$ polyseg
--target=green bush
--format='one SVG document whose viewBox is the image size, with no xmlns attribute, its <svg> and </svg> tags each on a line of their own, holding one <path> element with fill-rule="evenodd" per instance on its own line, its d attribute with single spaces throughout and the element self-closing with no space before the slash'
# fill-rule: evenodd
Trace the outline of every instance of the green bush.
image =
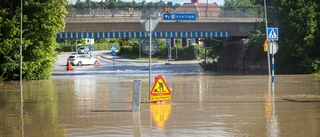
<svg viewBox="0 0 320 137">
<path fill-rule="evenodd" d="M 75 50 L 75 46 L 71 45 L 66 45 L 62 44 L 64 45 L 60 45 L 58 49 L 57 47 L 57 51 L 60 52 L 74 52 Z"/>
<path fill-rule="evenodd" d="M 68 44 L 60 43 L 59 49 L 58 47 L 57 50 L 59 52 L 75 52 L 76 50 L 76 48 L 74 44 Z M 106 50 L 110 50 L 110 46 L 111 44 L 115 44 L 116 43 L 99 43 L 95 44 L 92 44 L 93 50 L 93 51 Z M 90 47 L 89 46 L 91 45 L 85 44 L 83 45 L 82 46 Z M 117 46 L 117 47 L 118 48 L 120 46 Z M 78 48 L 80 47 L 79 45 Z M 116 44 L 117 45 L 119 44 Z"/>
<path fill-rule="evenodd" d="M 201 45 L 191 45 L 193 46 L 183 47 L 172 47 L 171 50 L 171 54 L 172 59 L 175 59 L 176 55 L 176 49 L 177 51 L 178 60 L 192 60 L 197 59 L 198 55 L 198 50 L 200 46 Z M 119 51 L 118 56 L 122 56 L 128 58 L 139 58 L 139 46 L 122 46 Z M 168 49 L 167 47 L 162 45 L 163 46 L 159 46 L 158 51 L 153 55 L 151 56 L 159 59 L 168 59 Z M 149 57 L 149 56 L 141 51 L 142 58 Z"/>
<path fill-rule="evenodd" d="M 15 6 L 16 2 L 10 1 L 9 3 L 5 2 L 0 2 L 0 41 L 0 74 L 2 80 L 19 80 L 22 73 L 22 78 L 26 80 L 35 80 L 50 79 L 53 67 L 53 65 L 56 60 L 57 48 L 59 48 L 55 37 L 65 26 L 64 18 L 67 13 L 66 7 L 69 3 L 65 0 L 57 0 L 43 1 L 40 3 L 36 0 L 28 0 L 24 6 L 23 12 L 23 39 L 21 42 L 19 38 L 21 36 L 20 31 L 20 19 L 19 21 L 20 13 L 16 11 L 20 11 L 19 6 Z M 21 51 L 23 56 L 22 71 L 20 69 L 20 46 L 22 47 Z"/>
</svg>

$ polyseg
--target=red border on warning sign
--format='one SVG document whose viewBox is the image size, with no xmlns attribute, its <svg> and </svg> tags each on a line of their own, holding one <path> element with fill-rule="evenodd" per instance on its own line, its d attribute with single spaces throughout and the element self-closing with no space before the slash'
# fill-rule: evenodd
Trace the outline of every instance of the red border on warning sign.
<svg viewBox="0 0 320 137">
<path fill-rule="evenodd" d="M 156 80 L 156 81 L 153 86 L 152 90 L 150 92 L 150 96 L 154 96 L 165 95 L 171 95 L 171 92 L 162 76 L 160 75 L 159 75 Z M 167 89 L 169 91 L 164 93 L 163 92 L 157 93 L 159 92 L 153 92 L 155 91 L 155 87 L 160 83 L 157 82 L 161 79 L 164 85 L 164 89 Z"/>
</svg>

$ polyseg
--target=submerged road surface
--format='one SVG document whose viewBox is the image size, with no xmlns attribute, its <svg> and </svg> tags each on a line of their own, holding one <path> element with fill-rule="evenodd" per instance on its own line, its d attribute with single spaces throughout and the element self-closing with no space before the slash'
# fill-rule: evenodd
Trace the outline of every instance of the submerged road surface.
<svg viewBox="0 0 320 137">
<path fill-rule="evenodd" d="M 141 75 L 149 75 L 149 60 L 135 60 L 127 59 L 116 57 L 111 56 L 110 51 L 99 51 L 92 53 L 92 57 L 99 59 L 100 65 L 99 67 L 94 67 L 93 65 L 79 66 L 73 66 L 71 71 L 66 71 L 66 65 L 67 59 L 72 53 L 63 53 L 57 57 L 58 59 L 53 70 L 53 75 L 75 75 L 98 74 L 121 75 L 126 75 L 130 74 Z M 152 61 L 151 66 L 151 73 L 155 75 L 159 74 L 172 75 L 196 75 L 206 73 L 211 73 L 209 72 L 204 72 L 196 60 L 188 60 L 186 61 Z"/>
<path fill-rule="evenodd" d="M 102 66 L 96 68 L 92 66 L 74 66 L 72 71 L 66 71 L 66 59 L 69 54 L 61 54 L 56 64 L 51 80 L 31 81 L 24 81 L 20 87 L 19 82 L 4 82 L 0 84 L 0 137 L 15 137 L 19 136 L 32 137 L 82 137 L 86 136 L 125 137 L 214 137 L 218 136 L 229 137 L 250 137 L 265 136 L 276 137 L 280 136 L 299 137 L 303 136 L 314 137 L 320 136 L 320 75 L 276 75 L 274 91 L 270 87 L 268 75 L 230 75 L 216 74 L 203 71 L 197 63 L 175 62 L 171 65 L 166 65 L 162 62 L 155 62 L 152 66 L 153 71 L 152 76 L 162 75 L 172 94 L 172 100 L 161 103 L 150 103 L 149 99 L 148 74 L 148 63 L 134 62 L 116 62 L 115 67 L 111 60 L 99 58 Z M 141 107 L 139 112 L 132 112 L 133 80 L 141 80 Z"/>
</svg>

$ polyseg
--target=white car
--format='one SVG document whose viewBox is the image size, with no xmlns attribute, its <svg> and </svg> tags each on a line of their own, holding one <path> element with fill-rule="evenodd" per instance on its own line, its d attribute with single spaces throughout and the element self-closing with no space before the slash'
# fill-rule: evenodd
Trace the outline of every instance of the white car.
<svg viewBox="0 0 320 137">
<path fill-rule="evenodd" d="M 90 51 L 88 47 L 81 47 L 77 50 L 78 54 L 89 54 L 89 50 Z"/>
<path fill-rule="evenodd" d="M 68 59 L 66 60 L 69 61 L 70 61 L 71 65 L 79 65 L 77 66 L 86 65 L 93 65 L 97 59 L 96 59 L 92 57 L 89 57 L 91 56 L 84 54 L 86 55 L 70 55 Z"/>
</svg>

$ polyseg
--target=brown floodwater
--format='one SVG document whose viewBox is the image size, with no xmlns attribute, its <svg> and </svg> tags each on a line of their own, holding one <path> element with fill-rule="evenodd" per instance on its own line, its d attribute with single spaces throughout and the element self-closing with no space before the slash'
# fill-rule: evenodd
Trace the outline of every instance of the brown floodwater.
<svg viewBox="0 0 320 137">
<path fill-rule="evenodd" d="M 287 137 L 320 137 L 320 76 L 312 75 L 276 75 L 274 89 L 270 87 L 268 75 L 216 75 L 210 74 L 188 75 L 163 75 L 164 80 L 172 91 L 172 100 L 164 103 L 149 103 L 149 91 L 148 75 L 110 75 L 101 73 L 93 75 L 61 75 L 53 76 L 50 80 L 36 81 L 24 81 L 21 87 L 19 82 L 6 82 L 0 83 L 0 137 L 90 137 L 94 136 L 99 137 L 104 136 L 113 137 L 152 137 L 203 137 L 220 136 L 251 137 L 265 136 L 276 137 L 280 136 Z M 142 80 L 141 107 L 139 112 L 131 112 L 132 107 L 133 85 L 134 80 Z"/>
</svg>

